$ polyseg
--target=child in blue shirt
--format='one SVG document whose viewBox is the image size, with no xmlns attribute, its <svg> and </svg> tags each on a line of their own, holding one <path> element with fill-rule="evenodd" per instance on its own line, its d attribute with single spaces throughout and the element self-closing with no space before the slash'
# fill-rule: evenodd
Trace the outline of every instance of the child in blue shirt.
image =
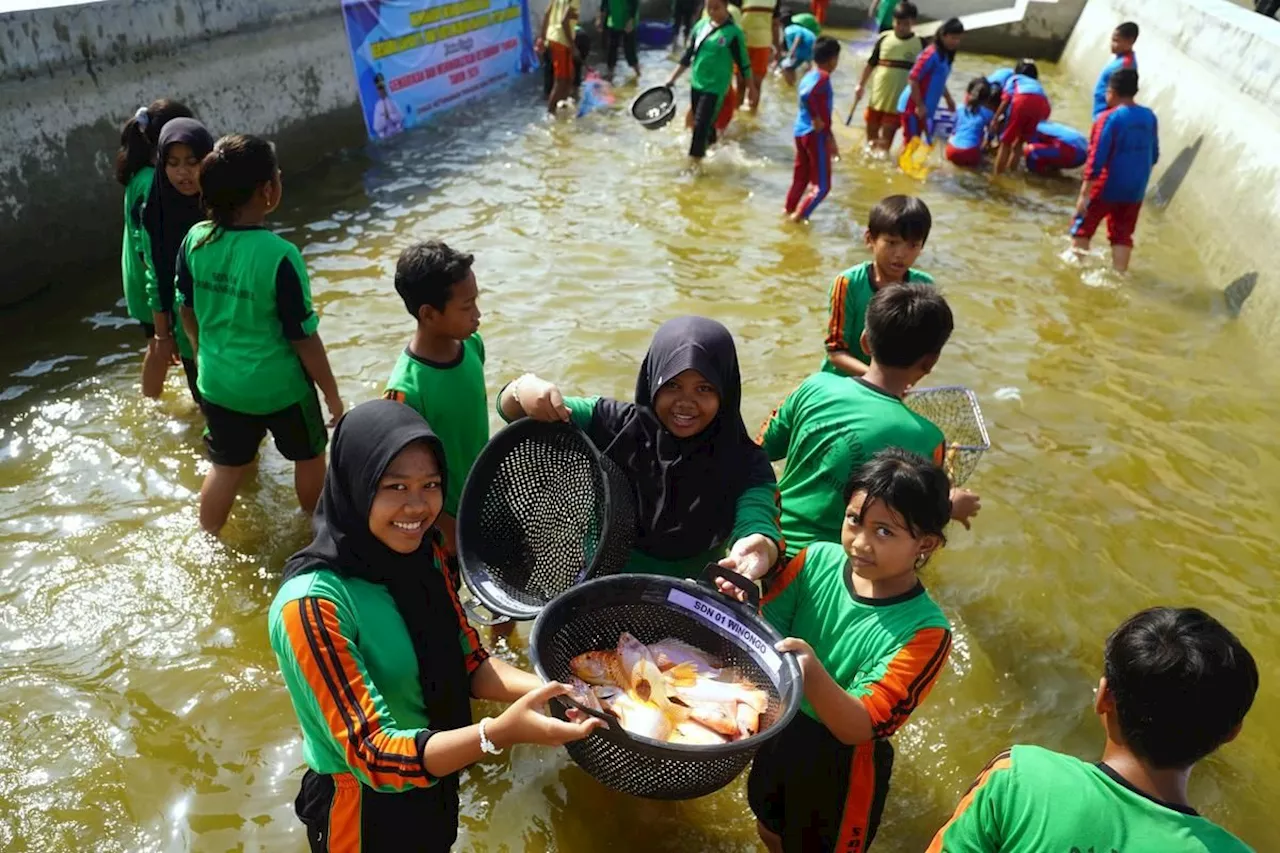
<svg viewBox="0 0 1280 853">
<path fill-rule="evenodd" d="M 1087 252 L 1092 237 L 1102 220 L 1107 219 L 1113 266 L 1119 272 L 1127 271 L 1132 251 L 1134 230 L 1153 168 L 1159 158 L 1157 118 L 1153 111 L 1134 102 L 1138 89 L 1138 72 L 1131 69 L 1121 69 L 1112 74 L 1108 84 L 1107 99 L 1108 109 L 1098 116 L 1093 128 L 1089 155 L 1077 204 L 1077 216 L 1071 228 L 1074 249 Z"/>
<path fill-rule="evenodd" d="M 991 86 L 985 77 L 973 78 L 967 88 L 965 107 L 957 116 L 955 129 L 948 142 L 945 153 L 948 160 L 958 166 L 975 167 L 980 166 L 994 113 L 986 104 L 990 96 Z"/>
<path fill-rule="evenodd" d="M 1132 22 L 1125 22 L 1118 26 L 1112 34 L 1110 45 L 1113 57 L 1103 69 L 1095 87 L 1093 109 L 1094 120 L 1107 108 L 1107 91 L 1109 79 L 1117 71 L 1123 69 L 1137 70 L 1137 60 L 1133 48 L 1139 35 L 1139 25 Z"/>
<path fill-rule="evenodd" d="M 831 131 L 833 93 L 830 76 L 839 63 L 840 43 L 835 39 L 824 37 L 817 40 L 814 50 L 815 67 L 804 76 L 799 87 L 799 107 L 794 129 L 796 152 L 793 181 L 787 196 L 784 211 L 794 222 L 806 221 L 829 192 L 831 179 L 830 170 L 832 158 L 838 155 L 838 149 Z"/>
<path fill-rule="evenodd" d="M 1020 158 L 1023 144 L 1033 136 L 1037 125 L 1049 119 L 1051 112 L 1051 106 L 1044 89 L 1038 79 L 1038 69 L 1034 62 L 1023 59 L 1015 68 L 1015 72 L 1004 84 L 1002 101 L 998 115 L 1003 118 L 1003 128 L 1000 135 L 1000 148 L 995 165 L 995 174 L 1000 174 L 1013 167 Z"/>
<path fill-rule="evenodd" d="M 1024 147 L 1027 170 L 1040 175 L 1054 174 L 1060 170 L 1078 168 L 1086 162 L 1089 151 L 1089 141 L 1085 134 L 1069 126 L 1055 122 L 1042 122 L 1037 127 L 1035 134 Z"/>
<path fill-rule="evenodd" d="M 818 36 L 807 27 L 796 24 L 788 24 L 784 30 L 783 39 L 783 47 L 786 52 L 779 64 L 784 78 L 788 84 L 794 86 L 796 82 L 796 69 L 813 60 L 814 49 Z"/>
</svg>

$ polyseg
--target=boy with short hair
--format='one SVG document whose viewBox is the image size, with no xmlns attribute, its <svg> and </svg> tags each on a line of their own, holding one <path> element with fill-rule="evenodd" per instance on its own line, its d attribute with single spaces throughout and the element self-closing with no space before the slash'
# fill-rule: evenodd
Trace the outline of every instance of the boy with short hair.
<svg viewBox="0 0 1280 853">
<path fill-rule="evenodd" d="M 839 542 L 845 507 L 839 491 L 854 471 L 875 453 L 893 445 L 941 463 L 944 458 L 944 435 L 932 422 L 910 410 L 902 400 L 908 390 L 931 372 L 953 330 L 953 315 L 946 301 L 932 286 L 921 284 L 893 284 L 876 291 L 866 311 L 866 328 L 861 334 L 861 345 L 870 355 L 870 365 L 863 376 L 852 378 L 822 371 L 809 376 L 777 408 L 763 426 L 759 438 L 771 461 L 788 460 L 778 485 L 782 504 L 781 521 L 788 559 L 812 542 Z M 952 518 L 969 527 L 969 518 L 981 508 L 977 494 L 957 488 L 952 491 Z"/>
<path fill-rule="evenodd" d="M 1108 109 L 1099 115 L 1093 126 L 1088 159 L 1085 165 L 1081 189 L 1077 202 L 1077 214 L 1070 231 L 1076 251 L 1088 251 L 1092 237 L 1102 220 L 1106 218 L 1114 270 L 1121 272 L 1128 270 L 1133 244 L 1133 235 L 1153 168 L 1159 159 L 1158 124 L 1155 112 L 1134 102 L 1138 90 L 1138 71 L 1122 69 L 1112 74 L 1108 84 L 1107 97 Z"/>
<path fill-rule="evenodd" d="M 1177 851 L 1205 853 L 1245 853 L 1251 849 L 1229 832 L 1199 815 L 1190 805 L 1186 783 L 1195 764 L 1238 735 L 1257 692 L 1259 675 L 1252 655 L 1228 629 L 1200 609 L 1157 607 L 1133 615 L 1107 639 L 1103 671 L 1093 706 L 1107 737 L 1100 762 L 1092 764 L 1035 746 L 1015 746 L 989 762 L 928 848 L 929 853 L 995 853 L 1030 850 L 1123 850 L 1127 853 L 1163 853 Z"/>
<path fill-rule="evenodd" d="M 998 175 L 1014 167 L 1021 159 L 1024 144 L 1034 136 L 1037 125 L 1048 120 L 1051 114 L 1051 106 L 1046 93 L 1038 78 L 1038 68 L 1032 60 L 1024 59 L 1015 66 L 1015 72 L 1004 84 L 1002 98 L 996 121 L 1001 127 L 999 152 L 995 161 L 994 173 Z"/>
<path fill-rule="evenodd" d="M 897 4 L 892 14 L 893 30 L 883 32 L 877 39 L 855 92 L 855 107 L 861 101 L 869 80 L 871 84 L 871 94 L 865 114 L 867 144 L 872 148 L 888 152 L 901 121 L 898 105 L 902 92 L 907 88 L 909 75 L 917 59 L 925 48 L 924 40 L 912 32 L 919 12 L 914 3 L 906 1 Z"/>
<path fill-rule="evenodd" d="M 1123 69 L 1139 70 L 1134 47 L 1139 35 L 1139 25 L 1133 22 L 1125 22 L 1118 26 L 1112 33 L 1110 45 L 1113 57 L 1103 69 L 1095 86 L 1093 112 L 1094 120 L 1107 108 L 1107 100 L 1106 96 L 1109 80 L 1116 71 Z"/>
<path fill-rule="evenodd" d="M 845 270 L 836 277 L 830 289 L 830 311 L 825 345 L 826 353 L 821 369 L 825 372 L 853 376 L 865 375 L 872 358 L 860 345 L 869 302 L 876 292 L 887 285 L 903 282 L 933 284 L 932 276 L 911 268 L 926 244 L 931 228 L 931 212 L 923 201 L 912 196 L 896 195 L 881 200 L 871 210 L 864 240 L 873 255 L 873 259 Z"/>
<path fill-rule="evenodd" d="M 796 153 L 792 185 L 786 198 L 784 212 L 795 222 L 806 222 L 830 191 L 832 158 L 838 155 L 838 147 L 831 130 L 833 93 L 830 76 L 839 64 L 840 44 L 835 38 L 822 37 L 817 40 L 813 55 L 815 67 L 804 76 L 798 89 L 799 108 L 794 127 Z"/>
<path fill-rule="evenodd" d="M 477 304 L 478 292 L 473 255 L 456 251 L 440 240 L 414 243 L 402 252 L 396 266 L 395 289 L 418 324 L 410 343 L 400 355 L 388 380 L 384 398 L 404 403 L 422 415 L 444 446 L 447 477 L 443 508 L 437 523 L 445 539 L 445 549 L 456 569 L 456 519 L 461 491 L 471 468 L 489 438 L 489 409 L 484 375 L 485 347 L 478 330 L 481 313 Z"/>
</svg>

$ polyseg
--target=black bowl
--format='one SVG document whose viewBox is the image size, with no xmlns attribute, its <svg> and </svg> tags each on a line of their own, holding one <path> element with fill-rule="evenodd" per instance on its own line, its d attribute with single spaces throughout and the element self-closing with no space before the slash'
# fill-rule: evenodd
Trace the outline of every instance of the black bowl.
<svg viewBox="0 0 1280 853">
<path fill-rule="evenodd" d="M 648 130 L 656 130 L 668 124 L 676 113 L 676 96 L 670 87 L 664 85 L 651 88 L 641 93 L 632 103 L 631 110 L 632 116 Z"/>
</svg>

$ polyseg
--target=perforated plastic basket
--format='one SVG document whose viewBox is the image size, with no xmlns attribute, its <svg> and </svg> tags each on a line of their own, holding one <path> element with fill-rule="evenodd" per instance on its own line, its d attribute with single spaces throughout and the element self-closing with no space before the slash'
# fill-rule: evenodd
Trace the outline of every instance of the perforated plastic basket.
<svg viewBox="0 0 1280 853">
<path fill-rule="evenodd" d="M 778 654 L 773 647 L 782 637 L 760 616 L 754 605 L 742 604 L 719 593 L 708 584 L 656 575 L 631 574 L 600 578 L 581 585 L 555 599 L 541 612 L 531 632 L 530 656 L 538 674 L 545 679 L 565 681 L 572 677 L 569 661 L 583 652 L 616 648 L 620 634 L 625 630 L 646 644 L 672 636 L 712 655 L 770 694 L 758 734 L 742 740 L 713 745 L 669 744 L 625 732 L 614 718 L 591 711 L 566 698 L 552 703 L 553 714 L 564 719 L 569 704 L 612 723 L 610 727 L 564 747 L 576 764 L 600 782 L 623 793 L 654 799 L 675 800 L 704 796 L 726 786 L 745 769 L 760 746 L 789 723 L 797 711 L 803 692 L 802 678 L 794 654 Z M 726 577 L 733 574 L 715 567 L 715 573 Z"/>
<path fill-rule="evenodd" d="M 568 424 L 539 422 L 524 418 L 509 425 L 492 438 L 474 464 L 460 498 L 457 525 L 459 561 L 462 578 L 474 596 L 489 610 L 519 620 L 531 619 L 556 596 L 584 580 L 620 571 L 627 563 L 636 535 L 634 500 L 629 480 L 614 462 L 601 454 L 582 430 Z"/>
<path fill-rule="evenodd" d="M 946 443 L 946 456 L 944 466 L 953 484 L 957 486 L 967 481 L 974 472 L 982 456 L 991 446 L 986 427 L 976 395 L 970 390 L 961 386 L 940 386 L 909 391 L 903 400 L 908 408 L 931 421 L 943 432 Z"/>
</svg>

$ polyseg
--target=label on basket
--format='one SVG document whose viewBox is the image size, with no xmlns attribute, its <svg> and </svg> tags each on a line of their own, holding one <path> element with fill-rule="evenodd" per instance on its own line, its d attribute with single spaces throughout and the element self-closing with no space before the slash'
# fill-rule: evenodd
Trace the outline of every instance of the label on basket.
<svg viewBox="0 0 1280 853">
<path fill-rule="evenodd" d="M 781 659 L 768 641 L 762 638 L 727 612 L 699 598 L 690 595 L 678 589 L 671 589 L 668 595 L 668 602 L 689 611 L 699 618 L 724 632 L 741 640 L 757 652 L 764 663 L 776 674 L 781 671 Z"/>
</svg>

